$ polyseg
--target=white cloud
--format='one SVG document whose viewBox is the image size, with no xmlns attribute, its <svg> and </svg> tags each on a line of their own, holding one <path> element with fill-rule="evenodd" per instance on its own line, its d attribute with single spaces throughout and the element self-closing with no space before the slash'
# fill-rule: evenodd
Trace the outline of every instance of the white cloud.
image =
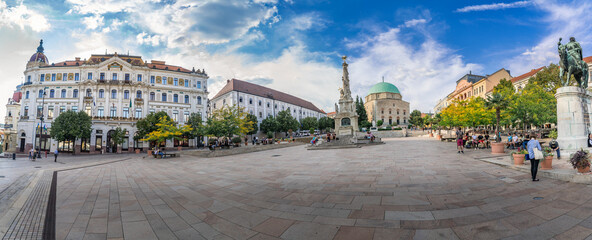
<svg viewBox="0 0 592 240">
<path fill-rule="evenodd" d="M 82 23 L 85 24 L 87 29 L 93 30 L 104 25 L 104 17 L 99 15 L 92 15 L 94 16 L 84 17 Z"/>
<path fill-rule="evenodd" d="M 390 82 L 399 88 L 404 100 L 410 102 L 410 110 L 417 109 L 423 112 L 431 111 L 436 102 L 454 89 L 456 80 L 470 71 L 481 71 L 481 66 L 463 62 L 462 57 L 453 53 L 451 49 L 447 48 L 429 36 L 418 46 L 407 44 L 401 41 L 400 30 L 396 28 L 391 28 L 386 31 L 357 42 L 347 45 L 354 50 L 363 52 L 359 57 L 351 58 L 349 65 L 350 69 L 350 78 L 353 95 L 366 96 L 368 89 L 375 84 L 381 81 L 383 76 L 386 82 Z"/>
<path fill-rule="evenodd" d="M 429 21 L 425 19 L 411 19 L 413 20 L 409 20 L 404 23 L 404 26 L 407 27 L 413 27 L 421 24 L 425 24 Z"/>
<path fill-rule="evenodd" d="M 468 12 L 477 11 L 496 10 L 510 8 L 516 8 L 525 7 L 531 4 L 531 2 L 529 1 L 516 1 L 518 2 L 506 3 L 494 3 L 490 4 L 474 5 L 468 6 L 461 8 L 457 9 L 456 12 Z"/>
<path fill-rule="evenodd" d="M 35 11 L 28 8 L 21 3 L 15 7 L 11 7 L 7 6 L 6 2 L 0 0 L 0 26 L 17 27 L 22 29 L 29 28 L 36 32 L 41 32 L 46 31 L 50 29 L 51 25 L 45 17 L 41 14 Z"/>
<path fill-rule="evenodd" d="M 135 11 L 137 8 L 143 4 L 154 3 L 160 2 L 160 0 L 65 0 L 72 5 L 72 9 L 70 9 L 69 14 L 74 12 L 82 14 L 96 14 L 101 15 L 106 13 L 127 12 Z"/>
<path fill-rule="evenodd" d="M 302 14 L 295 17 L 290 20 L 290 25 L 289 25 L 292 29 L 302 31 L 308 30 L 314 28 L 324 28 L 326 23 L 326 19 L 325 21 L 319 14 L 315 12 L 311 12 L 311 13 Z"/>
<path fill-rule="evenodd" d="M 147 44 L 152 46 L 156 46 L 160 45 L 161 37 L 158 35 L 153 35 L 151 36 L 144 32 L 140 33 L 136 36 L 136 38 L 137 42 L 140 44 Z"/>
<path fill-rule="evenodd" d="M 537 0 L 534 5 L 541 10 L 549 13 L 543 20 L 548 27 L 548 32 L 546 36 L 534 41 L 535 45 L 526 49 L 520 54 L 504 62 L 504 66 L 509 66 L 515 76 L 528 72 L 532 69 L 547 65 L 551 63 L 557 63 L 559 59 L 557 52 L 557 43 L 560 37 L 563 38 L 564 45 L 572 35 L 579 41 L 582 46 L 585 57 L 591 55 L 592 43 L 589 39 L 592 39 L 592 25 L 588 24 L 592 21 L 592 15 L 588 14 L 592 11 L 592 3 L 588 2 L 573 2 L 569 4 L 559 3 L 553 0 Z"/>
</svg>

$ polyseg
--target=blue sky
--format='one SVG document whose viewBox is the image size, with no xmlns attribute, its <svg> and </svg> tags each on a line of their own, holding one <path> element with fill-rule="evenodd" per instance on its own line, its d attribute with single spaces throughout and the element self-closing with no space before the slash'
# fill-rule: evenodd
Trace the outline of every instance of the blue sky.
<svg viewBox="0 0 592 240">
<path fill-rule="evenodd" d="M 349 55 L 350 77 L 353 94 L 364 96 L 369 88 L 383 77 L 398 87 L 413 109 L 429 112 L 438 100 L 453 90 L 457 79 L 470 71 L 477 74 L 490 74 L 501 68 L 509 69 L 514 77 L 536 68 L 557 61 L 556 44 L 559 37 L 566 39 L 573 35 L 583 45 L 585 57 L 591 48 L 592 5 L 591 1 L 563 1 L 545 0 L 523 1 L 449 1 L 273 0 L 203 0 L 199 1 L 179 0 L 0 0 L 0 53 L 5 57 L 0 60 L 0 72 L 6 87 L 0 90 L 0 99 L 8 99 L 15 85 L 22 81 L 22 72 L 30 55 L 34 53 L 40 38 L 45 40 L 45 51 L 51 63 L 77 58 L 88 58 L 92 53 L 117 52 L 143 56 L 145 60 L 155 59 L 189 68 L 204 68 L 210 77 L 209 90 L 212 97 L 224 84 L 226 79 L 237 78 L 268 86 L 308 100 L 328 112 L 333 111 L 333 103 L 337 101 L 341 75 L 341 55 Z M 0 116 L 5 113 L 3 105 Z"/>
</svg>

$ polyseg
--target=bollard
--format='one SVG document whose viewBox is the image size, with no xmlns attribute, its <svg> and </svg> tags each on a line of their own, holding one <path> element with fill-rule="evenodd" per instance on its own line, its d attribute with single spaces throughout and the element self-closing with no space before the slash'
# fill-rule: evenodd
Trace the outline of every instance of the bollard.
<svg viewBox="0 0 592 240">
<path fill-rule="evenodd" d="M 15 160 L 16 158 L 16 153 L 13 153 L 12 155 L 12 159 Z"/>
</svg>

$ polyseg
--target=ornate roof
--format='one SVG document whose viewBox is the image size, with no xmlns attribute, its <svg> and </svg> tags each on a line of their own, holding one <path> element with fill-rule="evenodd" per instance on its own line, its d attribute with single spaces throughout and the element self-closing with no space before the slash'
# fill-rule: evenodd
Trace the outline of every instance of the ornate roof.
<svg viewBox="0 0 592 240">
<path fill-rule="evenodd" d="M 392 93 L 396 93 L 400 94 L 400 93 L 397 87 L 394 85 L 390 83 L 386 82 L 379 82 L 370 88 L 368 95 L 376 93 L 388 92 Z"/>
<path fill-rule="evenodd" d="M 43 44 L 43 40 L 40 40 L 40 44 L 37 49 L 37 52 L 33 54 L 30 58 L 29 62 L 39 62 L 48 63 L 48 59 L 47 58 L 44 54 L 44 49 L 42 45 Z"/>
</svg>

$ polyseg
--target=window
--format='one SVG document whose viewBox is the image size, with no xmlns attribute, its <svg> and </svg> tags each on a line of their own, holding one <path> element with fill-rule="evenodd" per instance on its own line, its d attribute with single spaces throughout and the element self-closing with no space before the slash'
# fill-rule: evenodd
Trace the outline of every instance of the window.
<svg viewBox="0 0 592 240">
<path fill-rule="evenodd" d="M 166 85 L 167 83 L 167 78 L 166 77 L 162 77 L 162 84 Z"/>
<path fill-rule="evenodd" d="M 251 104 L 252 106 L 253 102 L 252 98 L 251 97 L 249 100 L 249 104 Z"/>
<path fill-rule="evenodd" d="M 113 99 L 117 98 L 117 90 L 113 89 L 111 92 L 111 98 Z"/>
<path fill-rule="evenodd" d="M 197 81 L 197 88 L 200 89 L 201 89 L 201 81 Z"/>
<path fill-rule="evenodd" d="M 190 115 L 188 111 L 185 111 L 184 114 L 184 121 L 186 124 L 189 120 L 189 115 Z"/>
<path fill-rule="evenodd" d="M 276 105 L 275 103 L 274 108 L 277 109 L 277 104 Z"/>
<path fill-rule="evenodd" d="M 151 76 L 150 80 L 150 84 L 155 84 L 155 76 Z"/>
<path fill-rule="evenodd" d="M 97 110 L 97 116 L 100 117 L 104 117 L 104 108 L 105 107 L 99 106 Z"/>
<path fill-rule="evenodd" d="M 28 99 L 29 99 L 29 96 L 30 92 L 28 91 L 26 91 L 25 98 Z"/>
<path fill-rule="evenodd" d="M 37 117 L 40 117 L 42 114 L 42 109 L 43 111 L 42 106 L 37 106 L 37 115 L 36 113 Z"/>
<path fill-rule="evenodd" d="M 61 98 L 66 98 L 66 92 L 67 94 L 66 89 L 62 89 L 61 92 Z"/>
<path fill-rule="evenodd" d="M 178 103 L 178 94 L 174 94 L 173 97 L 173 102 Z"/>
<path fill-rule="evenodd" d="M 129 99 L 129 90 L 125 90 L 124 93 L 124 99 Z"/>
<path fill-rule="evenodd" d="M 142 91 L 138 90 L 136 93 L 136 98 L 138 99 L 142 99 Z"/>
<path fill-rule="evenodd" d="M 185 95 L 184 99 L 184 103 L 187 104 L 189 104 L 189 95 Z"/>
<path fill-rule="evenodd" d="M 137 108 L 135 111 L 135 118 L 142 118 L 142 110 L 141 108 Z"/>
<path fill-rule="evenodd" d="M 104 98 L 104 90 L 102 89 L 99 90 L 98 98 Z"/>
<path fill-rule="evenodd" d="M 202 100 L 201 96 L 198 96 L 197 99 L 197 104 L 200 105 L 202 104 Z"/>
<path fill-rule="evenodd" d="M 117 108 L 113 106 L 112 108 L 111 106 L 110 113 L 110 117 L 116 117 Z"/>
<path fill-rule="evenodd" d="M 75 73 L 74 75 L 74 79 L 75 81 L 79 81 L 80 79 L 79 73 Z"/>
<path fill-rule="evenodd" d="M 100 80 L 105 80 L 105 73 L 100 73 Z"/>
<path fill-rule="evenodd" d="M 51 77 L 51 81 L 55 81 L 56 79 L 56 74 L 52 74 Z"/>
<path fill-rule="evenodd" d="M 150 94 L 150 99 L 151 101 L 155 101 L 155 94 L 156 93 L 152 92 Z"/>
<path fill-rule="evenodd" d="M 242 103 L 243 102 L 243 98 L 241 96 L 239 99 L 239 103 Z"/>
<path fill-rule="evenodd" d="M 259 118 L 262 118 L 263 114 L 262 116 L 262 112 L 259 112 Z"/>
<path fill-rule="evenodd" d="M 259 107 L 260 106 L 262 105 L 262 101 L 260 99 L 258 102 Z"/>
<path fill-rule="evenodd" d="M 138 74 L 137 76 L 137 80 L 138 82 L 142 82 L 142 75 Z"/>
<path fill-rule="evenodd" d="M 173 113 L 173 121 L 178 122 L 178 116 L 179 114 L 177 110 L 174 110 Z"/>
<path fill-rule="evenodd" d="M 59 114 L 60 112 L 60 114 L 66 111 L 66 107 L 64 106 L 60 106 Z"/>
<path fill-rule="evenodd" d="M 149 109 L 149 113 L 153 113 L 151 114 L 155 113 L 155 110 L 154 109 Z"/>
<path fill-rule="evenodd" d="M 184 84 L 185 87 L 189 87 L 189 80 L 187 79 L 185 79 Z"/>
<path fill-rule="evenodd" d="M 40 77 L 40 82 L 43 82 L 45 79 L 45 74 L 41 74 Z"/>
<path fill-rule="evenodd" d="M 92 80 L 92 74 L 93 76 L 92 72 L 90 72 L 86 75 L 88 75 L 87 78 L 88 80 Z"/>
<path fill-rule="evenodd" d="M 63 73 L 63 79 L 62 77 L 63 81 L 65 81 L 67 80 L 67 74 L 65 73 Z"/>
<path fill-rule="evenodd" d="M 392 114 L 392 110 L 390 108 L 389 110 L 389 114 Z"/>
<path fill-rule="evenodd" d="M 89 116 L 93 116 L 90 114 L 92 114 L 91 110 L 92 111 L 90 106 L 86 106 L 88 107 L 85 107 L 85 113 Z"/>
<path fill-rule="evenodd" d="M 49 98 L 54 98 L 55 96 L 55 90 L 53 89 L 50 90 L 50 94 Z"/>
<path fill-rule="evenodd" d="M 174 78 L 173 83 L 174 81 L 174 86 L 178 86 L 178 78 Z"/>
<path fill-rule="evenodd" d="M 162 102 L 166 102 L 167 100 L 167 94 L 166 93 L 162 93 L 161 100 Z"/>
<path fill-rule="evenodd" d="M 268 101 L 267 105 L 268 109 L 270 107 L 270 103 Z"/>
<path fill-rule="evenodd" d="M 25 105 L 24 112 L 23 116 L 28 116 L 29 107 L 27 105 L 26 107 Z"/>
<path fill-rule="evenodd" d="M 117 80 L 117 73 L 113 73 L 112 76 L 112 80 Z"/>
<path fill-rule="evenodd" d="M 129 73 L 126 73 L 124 76 L 125 81 L 129 81 L 130 80 L 130 76 Z"/>
<path fill-rule="evenodd" d="M 78 98 L 78 89 L 74 89 L 73 92 L 73 98 Z"/>
<path fill-rule="evenodd" d="M 129 116 L 129 108 L 125 107 L 123 109 L 123 114 L 121 115 L 125 118 L 128 118 Z"/>
<path fill-rule="evenodd" d="M 91 89 L 87 89 L 86 92 L 86 96 L 88 97 L 92 97 L 92 93 Z"/>
<path fill-rule="evenodd" d="M 72 109 L 70 109 L 74 112 L 78 112 L 78 106 L 72 106 Z"/>
</svg>

